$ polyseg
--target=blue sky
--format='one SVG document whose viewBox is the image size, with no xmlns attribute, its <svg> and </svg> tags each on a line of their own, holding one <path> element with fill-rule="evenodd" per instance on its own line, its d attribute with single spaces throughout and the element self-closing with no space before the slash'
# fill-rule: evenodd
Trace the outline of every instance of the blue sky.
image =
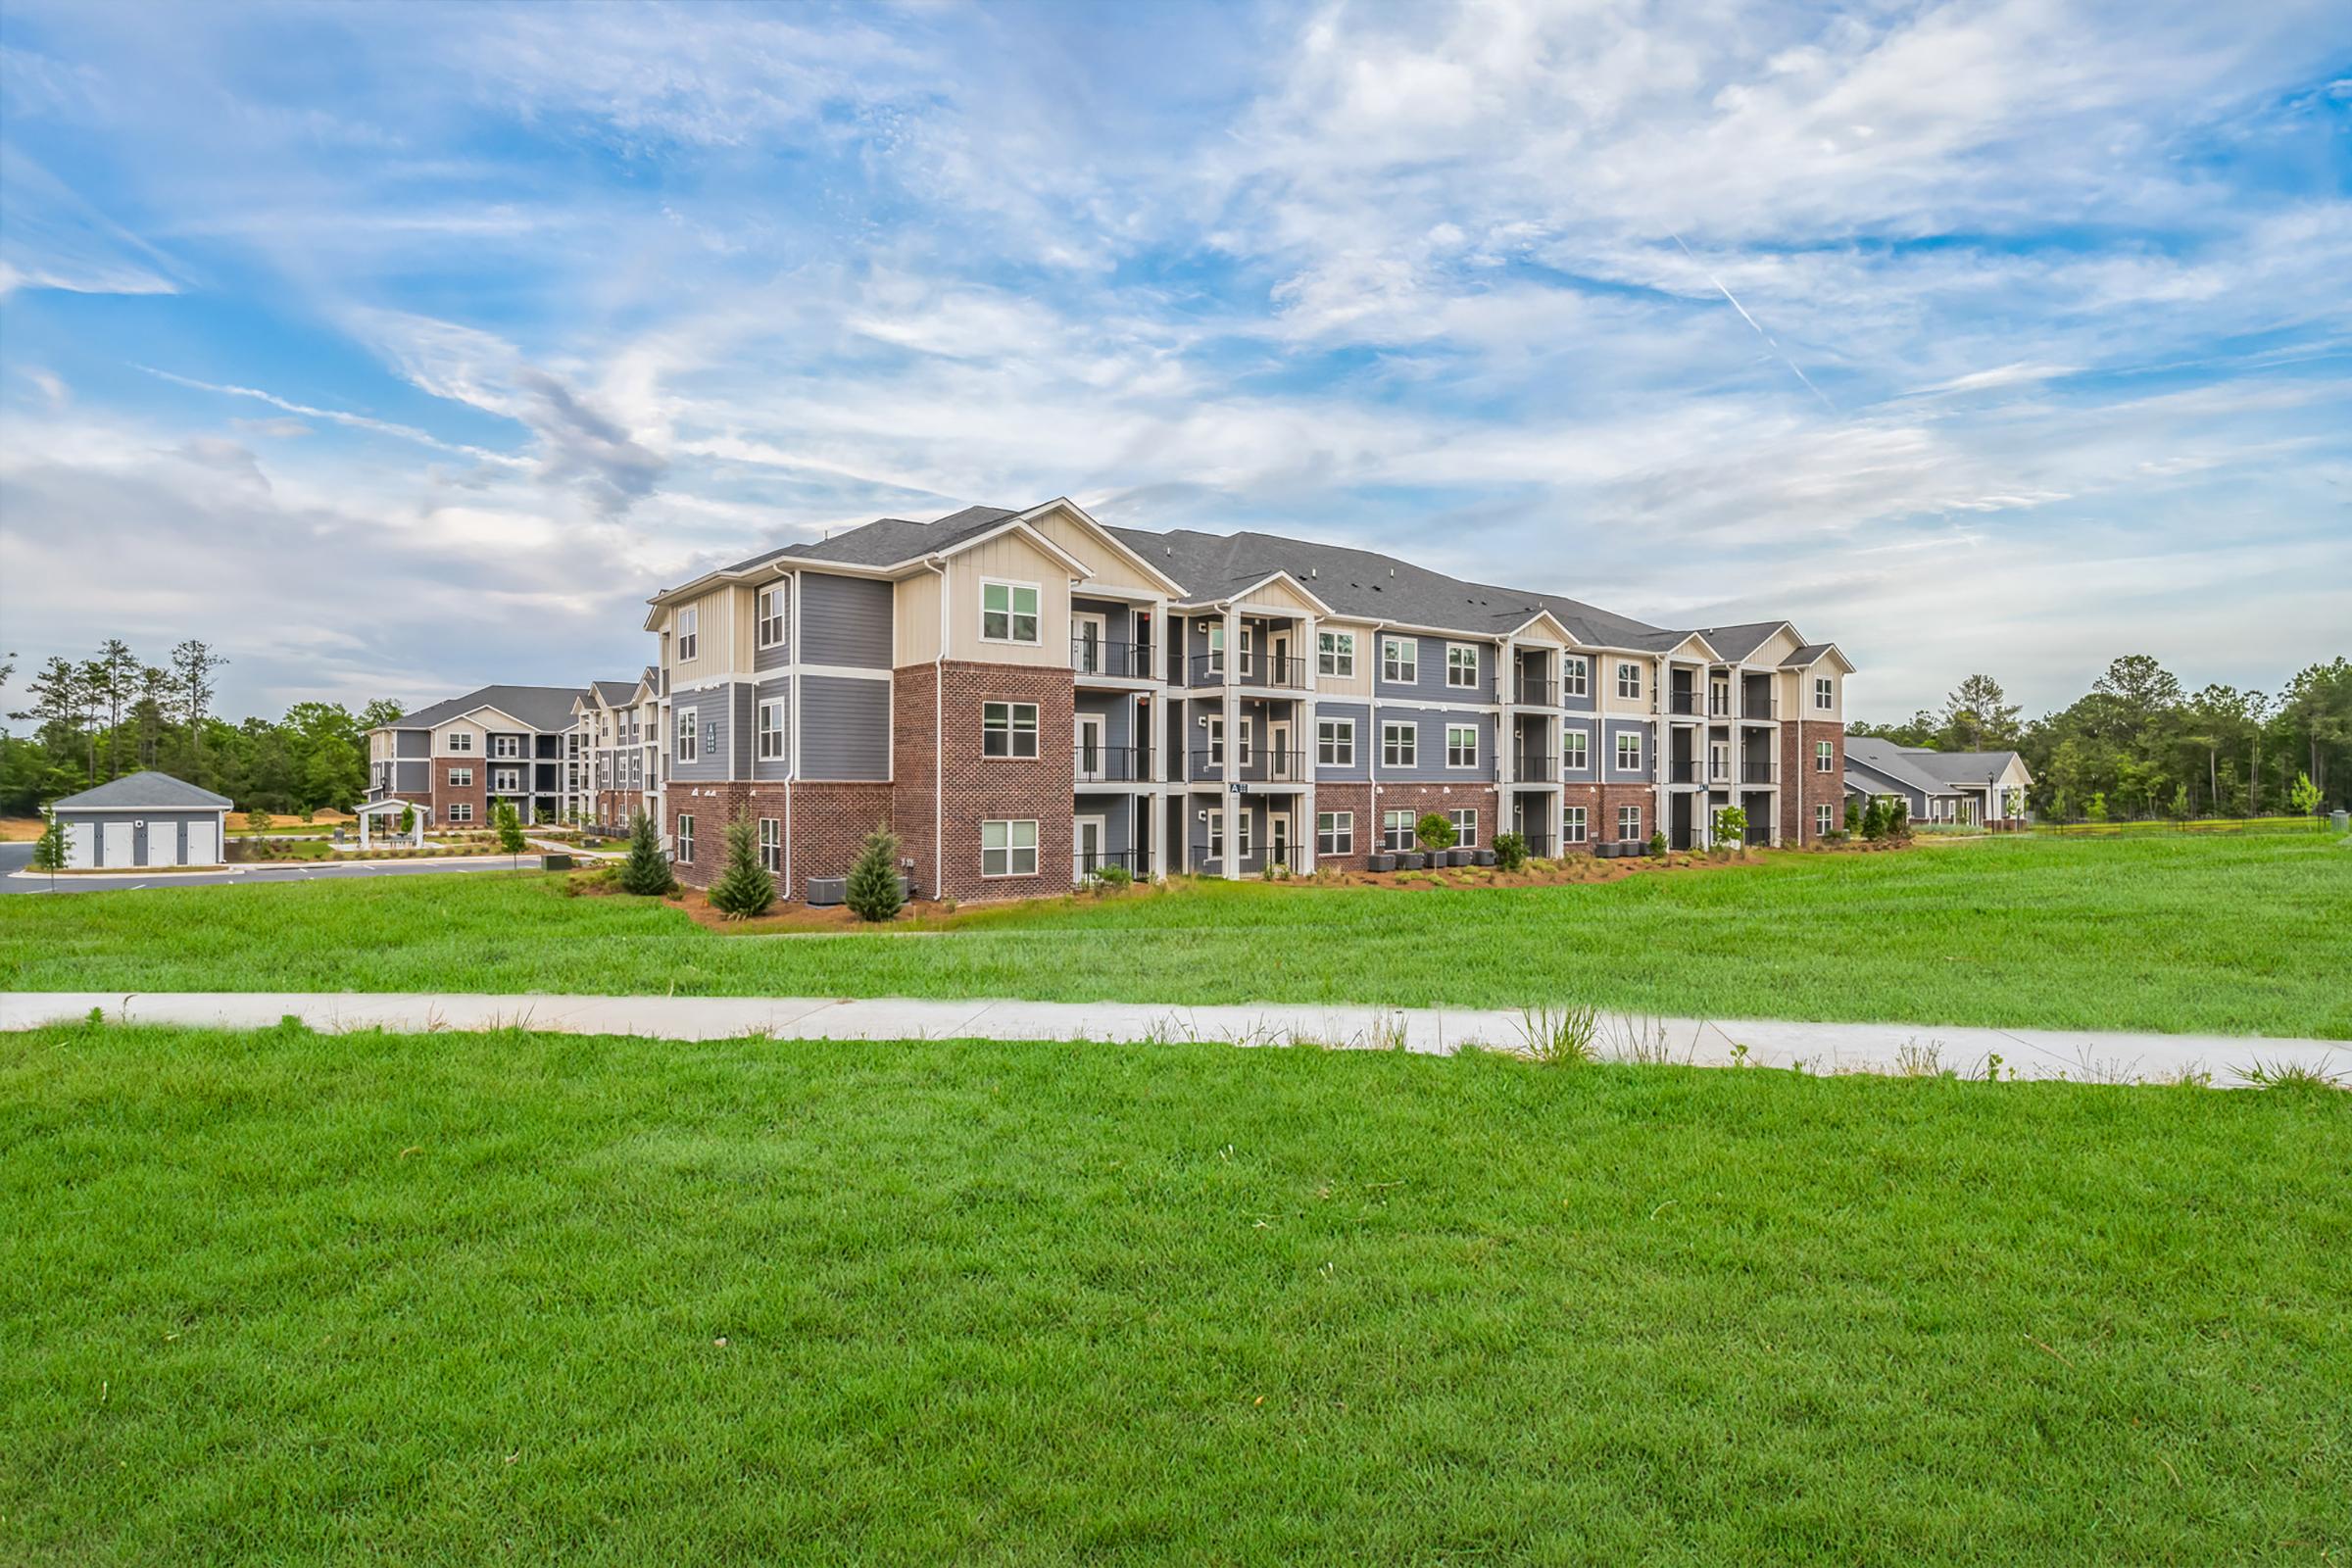
<svg viewBox="0 0 2352 1568">
<path fill-rule="evenodd" d="M 2153 652 L 2186 677 L 2275 688 L 2300 663 L 2344 652 L 2352 616 L 2352 9 L 2336 3 L 2195 4 L 654 7 L 12 5 L 0 20 L 0 640 L 30 660 L 122 634 L 152 659 L 191 634 L 229 652 L 228 710 L 624 675 L 644 662 L 643 596 L 709 564 L 870 518 L 1069 496 L 1120 523 L 1306 532 L 1688 625 L 1787 615 L 1860 663 L 1854 709 L 1895 717 L 1984 669 L 2034 708 L 2071 699 L 2115 653 Z"/>
</svg>

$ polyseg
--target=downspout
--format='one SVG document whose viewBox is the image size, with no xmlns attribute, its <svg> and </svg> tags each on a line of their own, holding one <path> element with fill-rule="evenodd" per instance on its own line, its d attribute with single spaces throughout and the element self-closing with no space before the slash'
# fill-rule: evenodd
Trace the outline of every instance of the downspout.
<svg viewBox="0 0 2352 1568">
<path fill-rule="evenodd" d="M 938 639 L 934 662 L 934 856 L 933 898 L 936 903 L 944 895 L 944 674 L 952 623 L 948 576 L 943 559 L 933 555 L 923 562 L 938 575 Z"/>
<path fill-rule="evenodd" d="M 802 575 L 797 570 L 790 574 L 790 614 L 787 649 L 792 674 L 791 732 L 791 754 L 785 784 L 785 807 L 783 858 L 785 899 L 790 901 L 794 887 L 794 788 L 803 768 L 803 720 L 806 692 L 798 655 L 802 633 Z"/>
</svg>

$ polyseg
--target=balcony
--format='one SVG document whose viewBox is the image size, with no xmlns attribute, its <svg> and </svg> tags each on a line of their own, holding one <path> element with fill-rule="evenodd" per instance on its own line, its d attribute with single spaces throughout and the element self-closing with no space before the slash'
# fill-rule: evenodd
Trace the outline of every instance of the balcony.
<svg viewBox="0 0 2352 1568">
<path fill-rule="evenodd" d="M 1119 679 L 1153 679 L 1152 644 L 1147 643 L 1078 636 L 1072 638 L 1071 668 L 1080 676 L 1102 676 Z"/>
<path fill-rule="evenodd" d="M 1667 697 L 1667 710 L 1671 715 L 1685 717 L 1698 717 L 1703 715 L 1702 699 L 1695 691 L 1683 690 L 1669 693 Z"/>
<path fill-rule="evenodd" d="M 1303 689 L 1307 682 L 1308 662 L 1302 658 L 1267 655 L 1250 651 L 1244 653 L 1238 662 L 1238 673 L 1232 677 L 1235 684 L 1259 688 Z M 1228 666 L 1235 662 L 1216 653 L 1193 656 L 1191 685 L 1198 687 L 1220 686 L 1228 682 Z"/>
<path fill-rule="evenodd" d="M 1777 760 L 1748 759 L 1741 761 L 1740 773 L 1740 783 L 1754 785 L 1766 785 L 1777 784 L 1778 776 Z"/>
<path fill-rule="evenodd" d="M 1701 782 L 1700 775 L 1701 764 L 1696 760 L 1677 760 L 1666 763 L 1666 781 L 1672 784 L 1694 785 Z"/>
<path fill-rule="evenodd" d="M 1744 693 L 1739 719 L 1743 722 L 1771 722 L 1780 718 L 1777 694 L 1758 688 Z"/>
<path fill-rule="evenodd" d="M 1550 708 L 1559 706 L 1558 682 L 1549 678 L 1521 674 L 1516 681 L 1514 702 L 1523 706 Z"/>
<path fill-rule="evenodd" d="M 1304 783 L 1310 775 L 1307 753 L 1303 751 L 1272 751 L 1256 750 L 1237 760 L 1230 778 L 1244 782 L 1278 783 Z M 1191 779 L 1204 781 L 1219 781 L 1227 778 L 1224 754 L 1201 750 L 1191 753 Z"/>
<path fill-rule="evenodd" d="M 1150 749 L 1145 747 L 1110 747 L 1082 743 L 1073 747 L 1074 782 L 1082 786 L 1092 784 L 1122 784 L 1148 781 L 1151 777 L 1152 758 Z"/>
<path fill-rule="evenodd" d="M 1546 754 L 1517 754 L 1513 760 L 1513 776 L 1515 781 L 1525 783 L 1548 783 L 1558 779 L 1560 759 Z"/>
</svg>

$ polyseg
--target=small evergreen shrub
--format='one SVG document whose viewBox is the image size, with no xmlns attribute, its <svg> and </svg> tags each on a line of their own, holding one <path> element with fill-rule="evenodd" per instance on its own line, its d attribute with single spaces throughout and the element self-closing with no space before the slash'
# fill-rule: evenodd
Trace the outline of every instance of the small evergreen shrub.
<svg viewBox="0 0 2352 1568">
<path fill-rule="evenodd" d="M 1493 848 L 1497 867 L 1504 871 L 1515 872 L 1524 868 L 1528 858 L 1527 840 L 1519 832 L 1505 832 L 1494 838 Z"/>
<path fill-rule="evenodd" d="M 1663 858 L 1668 852 L 1668 839 L 1661 830 L 1652 834 L 1647 843 L 1648 852 L 1652 857 Z"/>
<path fill-rule="evenodd" d="M 1888 838 L 1908 838 L 1910 834 L 1907 799 L 1893 796 L 1887 803 L 1886 829 Z"/>
<path fill-rule="evenodd" d="M 869 922 L 886 922 L 896 917 L 905 902 L 898 864 L 901 855 L 901 841 L 886 829 L 879 826 L 865 837 L 846 883 L 845 904 L 858 919 Z"/>
<path fill-rule="evenodd" d="M 712 906 L 731 919 L 745 919 L 763 913 L 775 900 L 775 884 L 760 861 L 756 823 L 747 811 L 738 811 L 725 828 L 722 872 L 708 894 Z"/>
<path fill-rule="evenodd" d="M 1865 837 L 1872 840 L 1885 839 L 1887 831 L 1887 811 L 1886 802 L 1874 796 L 1864 813 L 1862 830 Z"/>
<path fill-rule="evenodd" d="M 1848 797 L 1845 803 L 1845 833 L 1849 838 L 1861 836 L 1865 830 L 1865 817 L 1864 805 L 1858 798 Z"/>
<path fill-rule="evenodd" d="M 669 861 L 662 849 L 657 831 L 649 815 L 640 810 L 633 815 L 628 856 L 622 863 L 619 880 L 623 890 L 633 895 L 656 897 L 669 893 L 676 885 Z"/>
</svg>

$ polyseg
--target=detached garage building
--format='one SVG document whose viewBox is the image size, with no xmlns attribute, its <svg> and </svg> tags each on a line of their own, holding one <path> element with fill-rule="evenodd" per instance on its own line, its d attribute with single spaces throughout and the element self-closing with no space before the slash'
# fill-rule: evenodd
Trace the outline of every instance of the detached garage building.
<svg viewBox="0 0 2352 1568">
<path fill-rule="evenodd" d="M 225 818 L 232 801 L 167 774 L 146 770 L 118 778 L 55 803 L 52 810 L 64 826 L 67 845 L 66 867 L 73 870 L 111 870 L 180 866 L 215 867 L 224 865 Z"/>
</svg>

